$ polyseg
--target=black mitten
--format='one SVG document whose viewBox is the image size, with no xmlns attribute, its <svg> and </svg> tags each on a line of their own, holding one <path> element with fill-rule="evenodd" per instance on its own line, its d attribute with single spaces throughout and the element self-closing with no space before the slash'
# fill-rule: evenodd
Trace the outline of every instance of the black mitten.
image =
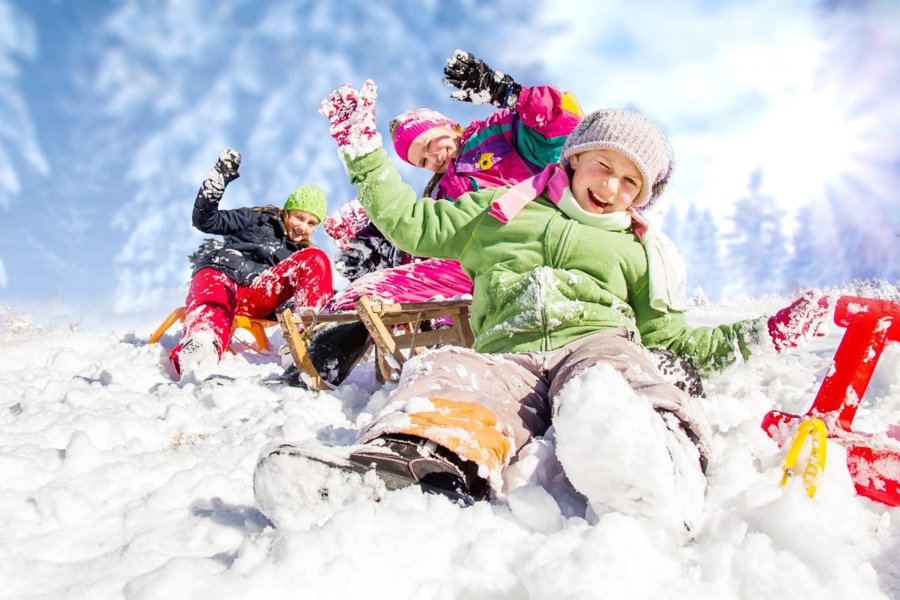
<svg viewBox="0 0 900 600">
<path fill-rule="evenodd" d="M 352 281 L 368 273 L 394 266 L 394 248 L 390 242 L 384 239 L 373 237 L 369 238 L 355 238 L 348 241 L 346 248 L 338 251 L 334 257 L 335 269 L 344 277 Z"/>
<path fill-rule="evenodd" d="M 666 381 L 691 395 L 695 397 L 706 397 L 700 373 L 687 360 L 664 348 L 648 348 L 650 357 L 655 361 L 656 365 Z"/>
<path fill-rule="evenodd" d="M 209 171 L 201 187 L 200 194 L 203 198 L 211 202 L 216 202 L 220 201 L 226 187 L 230 182 L 239 177 L 238 169 L 241 162 L 241 156 L 238 152 L 231 148 L 225 148 L 218 158 L 214 168 Z"/>
<path fill-rule="evenodd" d="M 498 71 L 492 70 L 484 61 L 477 59 L 471 54 L 461 50 L 457 50 L 453 57 L 449 58 L 444 69 L 445 77 L 442 82 L 461 90 L 450 94 L 452 99 L 469 102 L 475 104 L 484 104 L 489 103 L 499 108 L 508 108 L 513 111 L 522 86 L 514 81 L 510 76 Z"/>
<path fill-rule="evenodd" d="M 238 169 L 241 163 L 241 155 L 235 150 L 231 148 L 226 148 L 220 155 L 215 166 L 215 170 L 222 174 L 224 180 L 226 185 L 235 179 L 239 177 Z"/>
</svg>

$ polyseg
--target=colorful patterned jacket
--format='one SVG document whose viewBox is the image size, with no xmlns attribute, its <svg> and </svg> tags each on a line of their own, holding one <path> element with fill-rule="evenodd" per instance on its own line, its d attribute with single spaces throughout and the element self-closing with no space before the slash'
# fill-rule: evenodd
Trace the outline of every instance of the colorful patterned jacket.
<svg viewBox="0 0 900 600">
<path fill-rule="evenodd" d="M 474 121 L 466 129 L 461 140 L 460 153 L 450 164 L 447 172 L 436 187 L 433 197 L 454 200 L 464 193 L 518 183 L 536 174 L 549 164 L 557 162 L 565 139 L 583 117 L 583 112 L 573 95 L 550 86 L 537 86 L 530 88 L 522 88 L 514 112 L 506 109 L 495 112 L 483 121 Z"/>
</svg>

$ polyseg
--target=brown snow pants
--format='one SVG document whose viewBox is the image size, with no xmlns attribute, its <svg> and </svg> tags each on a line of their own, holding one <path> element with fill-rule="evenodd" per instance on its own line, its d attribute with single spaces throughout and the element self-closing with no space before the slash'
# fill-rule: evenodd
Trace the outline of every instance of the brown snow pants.
<svg viewBox="0 0 900 600">
<path fill-rule="evenodd" d="M 551 424 L 554 398 L 569 380 L 599 362 L 609 362 L 639 395 L 647 396 L 655 408 L 673 412 L 701 441 L 707 439 L 709 426 L 705 414 L 694 398 L 665 381 L 642 348 L 630 340 L 626 329 L 616 329 L 586 336 L 554 351 L 504 354 L 482 354 L 466 348 L 446 347 L 424 354 L 406 363 L 400 382 L 378 414 L 360 431 L 358 442 L 365 443 L 385 434 L 400 433 L 424 437 L 489 470 L 495 476 L 532 437 L 544 434 Z"/>
</svg>

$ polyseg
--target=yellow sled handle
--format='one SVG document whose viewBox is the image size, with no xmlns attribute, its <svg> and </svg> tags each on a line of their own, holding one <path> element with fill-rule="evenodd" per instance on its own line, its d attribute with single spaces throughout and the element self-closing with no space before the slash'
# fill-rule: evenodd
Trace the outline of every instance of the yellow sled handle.
<svg viewBox="0 0 900 600">
<path fill-rule="evenodd" d="M 802 422 L 785 458 L 783 469 L 782 488 L 786 485 L 790 476 L 796 473 L 794 468 L 801 450 L 804 445 L 806 438 L 810 436 L 811 447 L 809 459 L 803 471 L 803 483 L 809 497 L 813 498 L 823 475 L 826 461 L 827 437 L 825 425 L 823 421 L 817 418 L 808 418 Z"/>
</svg>

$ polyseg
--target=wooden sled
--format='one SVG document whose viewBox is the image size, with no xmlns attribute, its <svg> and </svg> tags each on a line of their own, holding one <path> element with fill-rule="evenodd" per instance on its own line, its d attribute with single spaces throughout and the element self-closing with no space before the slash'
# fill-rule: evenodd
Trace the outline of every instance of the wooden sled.
<svg viewBox="0 0 900 600">
<path fill-rule="evenodd" d="M 806 419 L 820 419 L 824 424 L 828 439 L 838 442 L 846 448 L 848 469 L 853 480 L 857 493 L 890 506 L 900 506 L 900 441 L 884 434 L 871 434 L 852 432 L 851 425 L 884 348 L 891 341 L 900 341 L 900 303 L 848 296 L 839 298 L 835 311 L 835 323 L 847 328 L 835 354 L 832 367 L 823 381 L 812 406 L 804 416 L 774 410 L 766 414 L 761 427 L 782 446 L 788 443 Z"/>
<path fill-rule="evenodd" d="M 317 315 L 310 311 L 295 314 L 289 309 L 279 314 L 278 319 L 285 341 L 297 368 L 308 376 L 314 390 L 329 390 L 334 388 L 318 374 L 307 352 L 307 344 L 316 328 L 329 323 L 339 322 L 362 321 L 375 343 L 376 374 L 380 381 L 397 381 L 405 361 L 428 347 L 451 344 L 470 348 L 475 341 L 470 322 L 471 302 L 467 300 L 418 303 L 386 303 L 375 301 L 370 296 L 363 296 L 354 303 L 356 312 L 325 315 Z M 442 318 L 448 322 L 447 326 L 431 329 L 432 320 Z"/>
</svg>

